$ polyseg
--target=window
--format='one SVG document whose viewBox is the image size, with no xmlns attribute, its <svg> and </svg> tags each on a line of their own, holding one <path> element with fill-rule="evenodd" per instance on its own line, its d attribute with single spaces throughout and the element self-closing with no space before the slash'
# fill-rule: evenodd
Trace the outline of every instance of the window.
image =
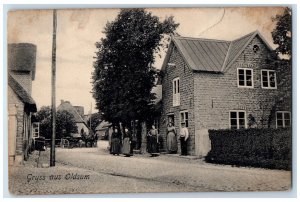
<svg viewBox="0 0 300 202">
<path fill-rule="evenodd" d="M 36 122 L 32 124 L 32 137 L 35 138 L 39 138 L 39 125 L 40 127 L 39 122 Z"/>
<path fill-rule="evenodd" d="M 179 78 L 175 78 L 174 80 L 173 78 L 173 106 L 179 106 L 180 104 L 180 97 L 179 84 L 180 86 L 179 80 L 180 82 Z"/>
<path fill-rule="evenodd" d="M 180 119 L 181 125 L 180 123 L 180 127 L 183 122 L 187 128 L 188 126 L 188 111 L 182 111 L 184 112 L 180 112 Z"/>
<path fill-rule="evenodd" d="M 242 87 L 253 88 L 253 70 L 248 68 L 239 68 L 237 69 L 238 71 L 238 87 Z"/>
<path fill-rule="evenodd" d="M 275 89 L 277 88 L 276 79 L 276 74 L 274 70 L 261 70 L 261 82 L 262 88 Z"/>
<path fill-rule="evenodd" d="M 277 112 L 276 113 L 276 128 L 283 128 L 290 127 L 291 125 L 291 121 L 290 112 L 283 111 L 279 111 Z"/>
<path fill-rule="evenodd" d="M 254 53 L 257 53 L 260 49 L 258 45 L 254 45 L 253 48 Z"/>
<path fill-rule="evenodd" d="M 230 111 L 230 128 L 233 129 L 241 129 L 246 128 L 246 112 L 242 110 L 237 110 L 233 111 Z"/>
</svg>

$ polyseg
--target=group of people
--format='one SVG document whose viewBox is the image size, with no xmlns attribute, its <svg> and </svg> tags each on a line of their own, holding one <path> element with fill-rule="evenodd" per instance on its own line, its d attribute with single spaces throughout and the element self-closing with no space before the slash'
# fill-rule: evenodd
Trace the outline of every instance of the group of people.
<svg viewBox="0 0 300 202">
<path fill-rule="evenodd" d="M 132 136 L 128 129 L 129 128 L 125 128 L 125 132 L 123 136 L 123 143 L 121 140 L 121 133 L 119 133 L 118 129 L 114 129 L 114 130 L 111 136 L 111 140 L 110 153 L 114 155 L 118 155 L 121 153 L 122 153 L 127 157 L 129 157 L 134 154 L 133 153 Z"/>
<path fill-rule="evenodd" d="M 167 126 L 167 149 L 169 153 L 177 153 L 178 148 L 177 139 L 177 134 L 175 126 L 174 127 L 173 122 L 169 122 L 169 123 Z M 187 156 L 187 141 L 189 137 L 189 133 L 187 128 L 186 127 L 185 123 L 181 123 L 180 134 L 179 132 L 179 137 L 181 148 L 181 155 Z"/>
<path fill-rule="evenodd" d="M 114 155 L 118 155 L 122 153 L 124 156 L 129 157 L 133 155 L 134 140 L 132 142 L 132 135 L 129 130 L 125 126 L 125 132 L 123 135 L 123 140 L 121 134 L 117 128 L 112 132 L 111 138 L 110 153 Z M 147 152 L 151 154 L 151 156 L 159 156 L 159 135 L 157 130 L 153 124 L 147 135 Z M 178 148 L 177 139 L 177 133 L 175 127 L 171 121 L 167 126 L 167 149 L 169 153 L 177 153 Z M 179 137 L 181 148 L 181 155 L 187 155 L 187 141 L 189 137 L 189 133 L 184 123 L 182 123 L 180 130 Z"/>
</svg>

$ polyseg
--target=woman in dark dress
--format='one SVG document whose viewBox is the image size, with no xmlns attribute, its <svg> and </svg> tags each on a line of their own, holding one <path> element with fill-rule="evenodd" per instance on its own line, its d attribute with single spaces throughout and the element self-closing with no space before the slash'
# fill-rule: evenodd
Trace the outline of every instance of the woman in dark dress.
<svg viewBox="0 0 300 202">
<path fill-rule="evenodd" d="M 119 155 L 121 151 L 121 141 L 120 134 L 118 130 L 119 129 L 115 129 L 113 133 L 112 132 L 111 141 L 111 145 L 110 149 L 111 149 L 110 153 L 114 155 L 116 154 Z"/>
<path fill-rule="evenodd" d="M 125 132 L 123 140 L 123 154 L 127 157 L 129 157 L 131 154 L 131 142 L 132 136 L 128 129 L 126 128 L 125 127 Z"/>
<path fill-rule="evenodd" d="M 154 125 L 152 125 L 152 129 L 149 131 L 147 137 L 148 135 L 148 148 L 147 146 L 148 150 L 148 153 L 150 153 L 152 157 L 153 156 L 157 156 L 159 155 L 158 142 L 158 133 Z"/>
</svg>

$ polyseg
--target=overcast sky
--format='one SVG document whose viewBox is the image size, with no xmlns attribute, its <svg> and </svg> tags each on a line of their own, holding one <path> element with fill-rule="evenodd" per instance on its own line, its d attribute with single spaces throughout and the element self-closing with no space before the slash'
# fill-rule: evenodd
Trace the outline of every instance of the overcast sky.
<svg viewBox="0 0 300 202">
<path fill-rule="evenodd" d="M 114 20 L 119 11 L 118 9 L 79 9 L 75 10 L 58 10 L 57 15 L 58 24 L 57 27 L 57 92 L 56 97 L 58 106 L 61 99 L 70 101 L 74 105 L 84 106 L 86 114 L 90 110 L 92 102 L 93 112 L 96 112 L 94 100 L 91 93 L 91 74 L 93 70 L 93 63 L 96 49 L 95 44 L 100 38 L 105 37 L 102 32 L 107 22 Z M 176 31 L 182 36 L 230 40 L 235 39 L 252 31 L 259 30 L 273 48 L 275 47 L 272 42 L 271 31 L 274 29 L 275 25 L 271 18 L 277 14 L 281 14 L 284 8 L 277 7 L 245 8 L 208 8 L 186 9 L 175 8 L 173 9 L 148 9 L 155 15 L 159 16 L 162 20 L 167 16 L 173 15 L 176 22 L 181 24 Z M 32 96 L 36 101 L 38 109 L 44 105 L 51 105 L 51 59 L 52 37 L 52 11 L 46 10 L 34 10 L 30 11 L 22 11 L 10 12 L 8 18 L 8 43 L 32 43 L 37 45 L 36 78 L 33 82 Z M 160 68 L 164 57 L 164 53 L 162 59 L 157 59 L 155 67 Z"/>
</svg>

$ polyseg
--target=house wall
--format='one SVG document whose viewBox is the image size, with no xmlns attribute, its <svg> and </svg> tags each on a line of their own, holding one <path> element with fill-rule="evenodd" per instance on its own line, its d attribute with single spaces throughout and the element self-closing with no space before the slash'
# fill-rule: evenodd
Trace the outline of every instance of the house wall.
<svg viewBox="0 0 300 202">
<path fill-rule="evenodd" d="M 255 37 L 252 41 L 246 48 L 233 65 L 227 69 L 227 71 L 221 74 L 207 73 L 194 73 L 194 86 L 195 92 L 194 96 L 195 114 L 195 126 L 196 136 L 202 136 L 204 131 L 208 134 L 207 129 L 225 129 L 230 127 L 229 123 L 229 110 L 246 110 L 246 121 L 249 114 L 251 114 L 255 117 L 258 127 L 268 127 L 268 119 L 276 97 L 280 89 L 262 89 L 261 84 L 261 69 L 265 69 L 276 70 L 274 63 L 267 62 L 266 59 L 270 58 L 270 52 L 260 38 Z M 254 88 L 239 88 L 237 82 L 237 68 L 244 67 L 242 66 L 253 69 L 253 76 Z M 209 149 L 209 141 L 206 141 L 205 145 L 200 145 L 206 148 L 206 152 L 202 151 L 205 156 Z M 257 44 L 260 48 L 260 52 L 256 53 L 253 52 L 253 45 Z M 276 128 L 275 121 L 274 119 L 271 124 L 271 127 Z"/>
<path fill-rule="evenodd" d="M 178 136 L 180 129 L 180 111 L 188 110 L 189 122 L 189 128 L 190 137 L 188 140 L 188 154 L 194 154 L 194 129 L 195 125 L 194 121 L 193 104 L 193 93 L 194 89 L 193 80 L 193 74 L 190 68 L 186 65 L 184 60 L 175 47 L 174 47 L 169 59 L 168 63 L 173 63 L 177 66 L 173 67 L 166 67 L 162 81 L 162 114 L 160 122 L 159 134 L 163 136 L 164 142 L 164 146 L 166 149 L 166 126 L 168 122 L 167 116 L 170 112 L 174 114 L 174 123 Z M 180 105 L 173 107 L 172 83 L 174 78 L 180 77 Z M 180 143 L 178 140 L 178 153 L 180 153 Z M 177 135 L 177 140 L 179 138 Z"/>
<path fill-rule="evenodd" d="M 167 113 L 174 113 L 177 132 L 179 132 L 180 116 L 180 111 L 184 110 L 188 110 L 189 114 L 189 127 L 190 137 L 188 141 L 188 154 L 193 155 L 207 156 L 206 155 L 210 149 L 210 141 L 208 135 L 208 129 L 226 129 L 230 127 L 229 114 L 230 110 L 246 110 L 246 126 L 248 117 L 250 113 L 254 116 L 258 127 L 269 127 L 268 121 L 276 98 L 283 90 L 277 86 L 277 89 L 263 89 L 261 86 L 261 69 L 276 70 L 277 66 L 275 64 L 276 59 L 271 52 L 260 38 L 257 35 L 247 46 L 235 62 L 222 73 L 196 72 L 192 72 L 187 66 L 176 48 L 172 51 L 168 63 L 176 63 L 176 67 L 166 67 L 162 80 L 162 92 L 163 110 L 160 122 L 160 134 L 162 134 L 164 139 L 164 143 L 166 143 L 166 135 Z M 237 70 L 240 67 L 245 67 L 253 69 L 253 78 L 254 88 L 246 88 L 238 87 Z M 180 77 L 180 106 L 172 107 L 172 80 L 177 77 Z M 291 104 L 285 105 L 281 105 L 277 107 L 276 111 L 291 111 Z M 276 128 L 276 118 L 273 116 L 270 127 Z M 261 49 L 256 53 L 253 52 L 253 45 L 258 45 Z"/>
<path fill-rule="evenodd" d="M 24 104 L 14 92 L 11 88 L 12 87 L 8 86 L 8 101 L 9 105 L 8 110 L 9 120 L 9 128 L 13 130 L 8 131 L 9 146 L 8 144 L 9 151 L 9 160 L 10 164 L 16 163 L 17 164 L 21 164 L 23 160 L 23 149 L 24 131 L 23 133 L 24 127 L 24 115 L 26 114 L 24 111 Z"/>
<path fill-rule="evenodd" d="M 77 122 L 76 124 L 78 128 L 78 134 L 81 134 L 81 130 L 83 127 L 84 132 L 87 134 L 89 134 L 89 130 L 85 124 L 83 123 L 79 123 Z"/>
<path fill-rule="evenodd" d="M 229 128 L 229 110 L 245 110 L 247 116 L 251 113 L 256 119 L 256 121 L 260 127 L 267 127 L 267 120 L 276 95 L 280 89 L 262 89 L 261 84 L 261 69 L 266 69 L 275 70 L 275 65 L 266 61 L 270 54 L 270 52 L 260 39 L 261 38 L 255 37 L 251 43 L 246 48 L 233 65 L 223 74 L 203 73 L 194 73 L 195 83 L 195 105 L 196 129 L 204 128 L 213 129 Z M 254 88 L 242 88 L 237 86 L 237 68 L 244 67 L 253 69 L 253 78 Z M 260 53 L 254 54 L 252 46 L 256 44 L 260 47 Z"/>
</svg>

